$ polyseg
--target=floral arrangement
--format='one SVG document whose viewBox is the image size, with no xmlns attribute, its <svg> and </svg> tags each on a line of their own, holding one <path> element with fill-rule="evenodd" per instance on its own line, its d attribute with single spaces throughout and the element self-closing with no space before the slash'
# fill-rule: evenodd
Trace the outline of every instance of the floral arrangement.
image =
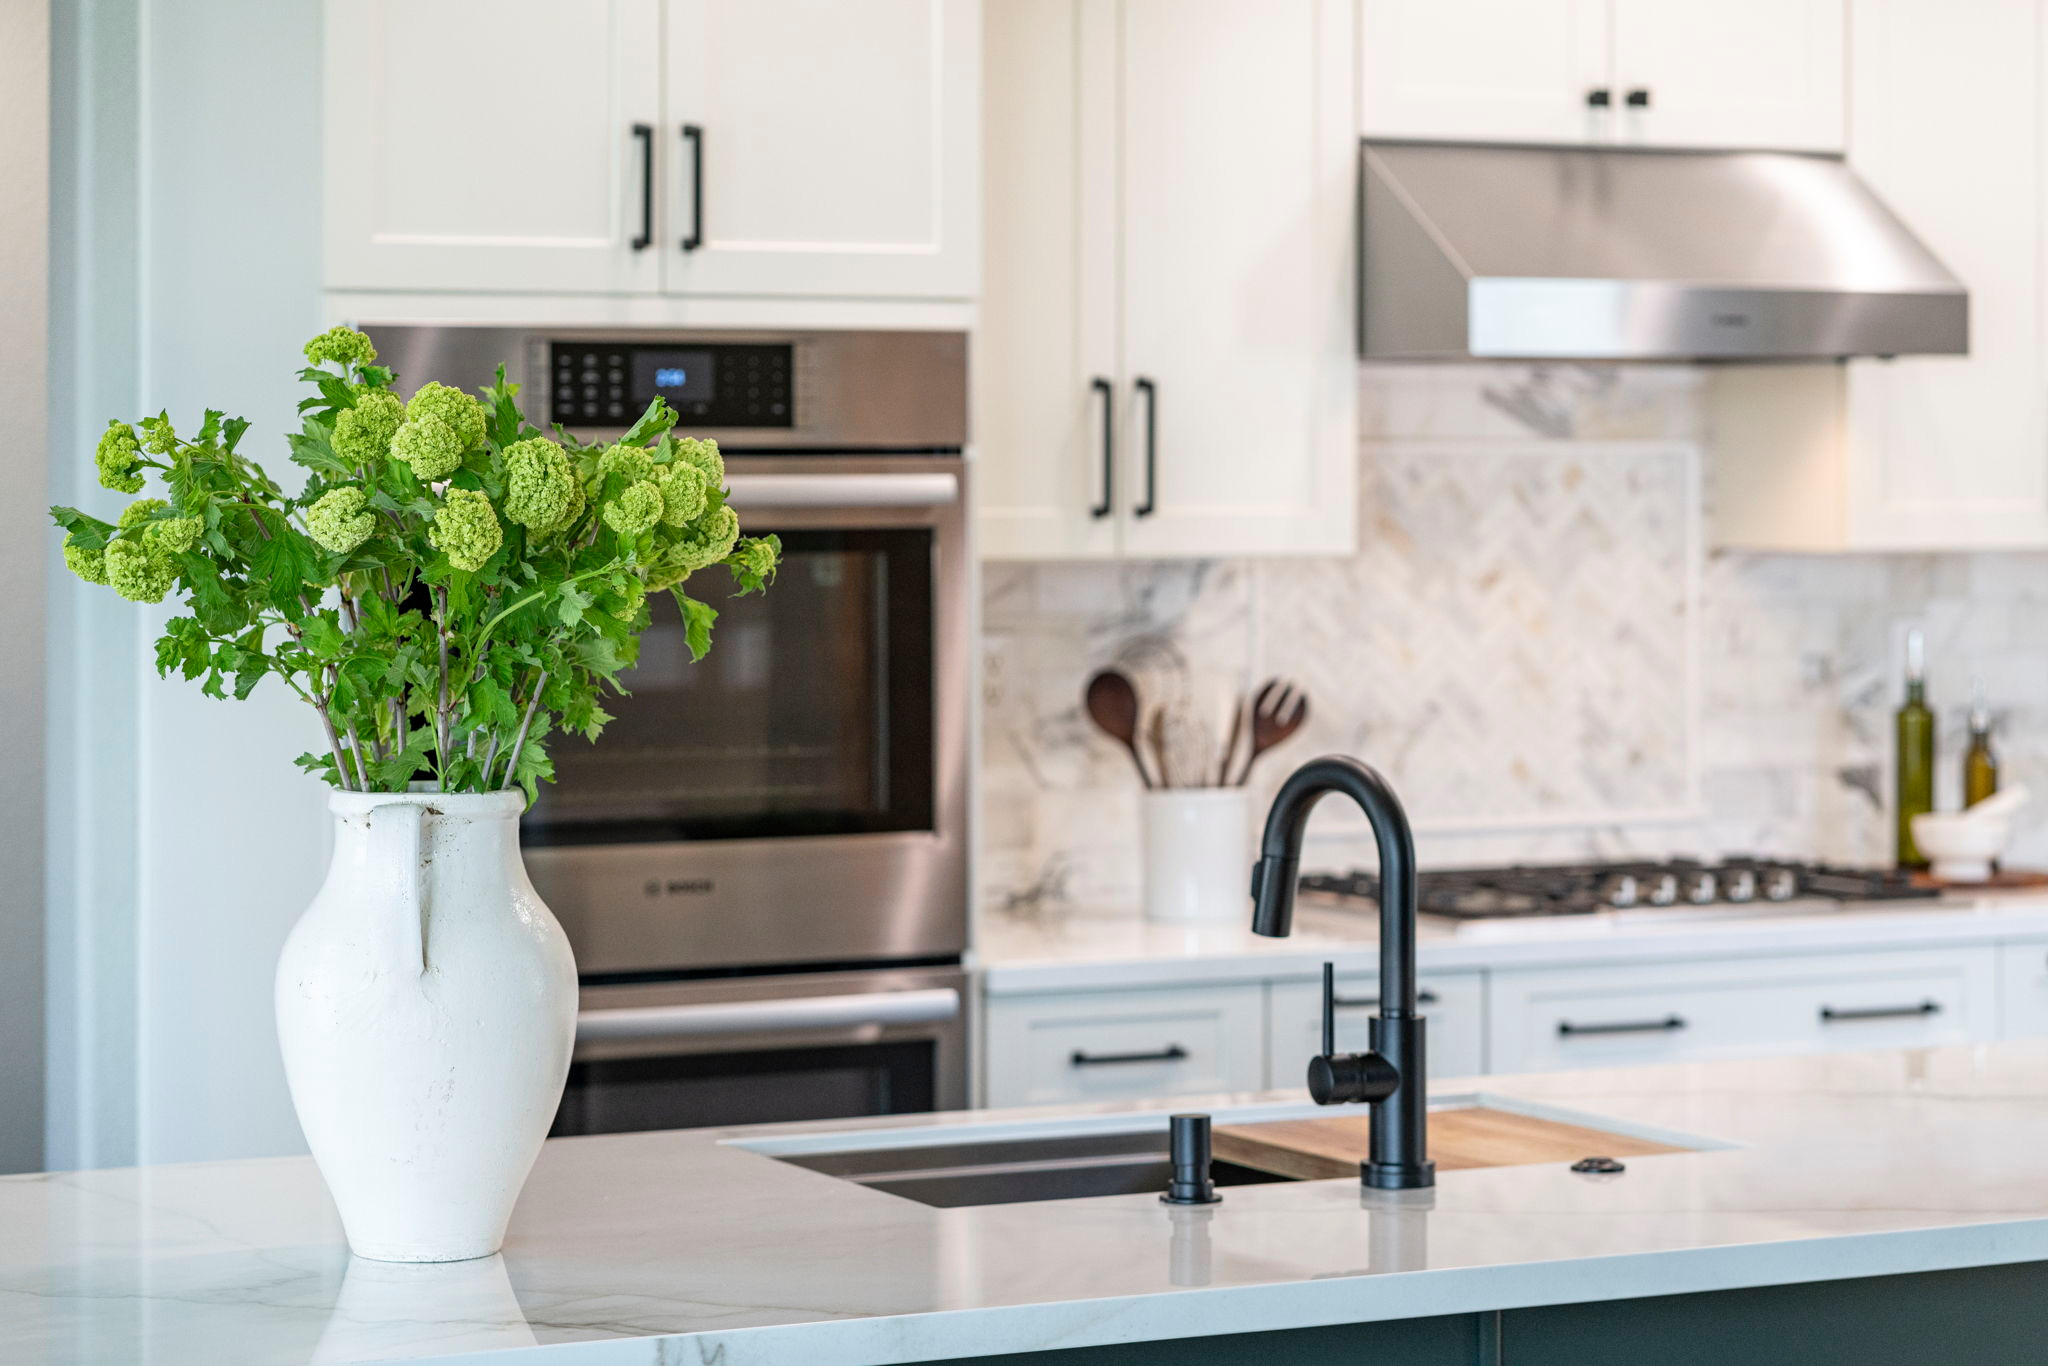
<svg viewBox="0 0 2048 1366">
<path fill-rule="evenodd" d="M 111 524 L 70 508 L 53 508 L 67 565 L 82 578 L 145 604 L 177 594 L 185 611 L 168 622 L 155 648 L 158 673 L 200 680 L 208 696 L 244 698 L 266 676 L 276 676 L 319 714 L 327 745 L 297 762 L 344 791 L 399 792 L 428 772 L 445 793 L 535 787 L 552 776 L 547 743 L 560 731 L 595 739 L 608 719 L 599 698 L 635 662 L 652 592 L 673 593 L 695 658 L 707 652 L 716 611 L 684 591 L 691 574 L 722 564 L 744 596 L 773 579 L 780 548 L 775 537 L 741 538 L 716 443 L 672 435 L 677 415 L 658 398 L 616 444 L 583 445 L 557 426 L 552 438 L 526 422 L 502 368 L 481 399 L 432 381 L 402 402 L 365 334 L 337 326 L 308 342 L 301 376 L 319 391 L 300 404 L 305 426 L 290 439 L 292 460 L 310 472 L 302 492 L 292 496 L 236 447 L 249 424 L 212 410 L 188 438 L 165 415 L 109 425 L 94 454 L 102 486 L 134 495 L 155 472 L 165 496 L 136 499 Z"/>
</svg>

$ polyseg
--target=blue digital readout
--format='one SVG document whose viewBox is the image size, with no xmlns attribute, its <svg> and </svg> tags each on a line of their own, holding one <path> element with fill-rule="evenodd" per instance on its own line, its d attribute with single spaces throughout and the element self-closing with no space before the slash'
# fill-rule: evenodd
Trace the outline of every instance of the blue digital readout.
<svg viewBox="0 0 2048 1366">
<path fill-rule="evenodd" d="M 643 404 L 658 395 L 677 405 L 707 403 L 715 398 L 717 359 L 710 349 L 658 348 L 640 348 L 635 351 L 633 362 L 634 404 Z"/>
</svg>

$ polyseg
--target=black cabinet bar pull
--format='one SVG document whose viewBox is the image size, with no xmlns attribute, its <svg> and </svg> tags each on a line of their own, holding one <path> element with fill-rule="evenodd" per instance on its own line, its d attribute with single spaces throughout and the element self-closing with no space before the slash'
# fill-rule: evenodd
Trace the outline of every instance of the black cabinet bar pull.
<svg viewBox="0 0 2048 1366">
<path fill-rule="evenodd" d="M 1661 1019 L 1585 1024 L 1577 1024 L 1567 1021 L 1558 1022 L 1557 1033 L 1561 1036 L 1574 1036 L 1677 1031 L 1687 1027 L 1687 1021 L 1674 1014 Z"/>
<path fill-rule="evenodd" d="M 1111 381 L 1103 377 L 1094 377 L 1090 383 L 1091 390 L 1102 397 L 1102 421 L 1101 444 L 1102 484 L 1100 501 L 1090 507 L 1090 517 L 1097 519 L 1108 517 L 1113 512 L 1114 451 L 1113 444 L 1114 412 L 1114 389 Z"/>
<path fill-rule="evenodd" d="M 1351 997 L 1337 996 L 1332 998 L 1332 1005 L 1337 1009 L 1354 1008 L 1373 1008 L 1380 1004 L 1380 996 Z M 1427 989 L 1417 991 L 1416 999 L 1419 1004 L 1430 1005 L 1438 1003 L 1440 997 L 1435 993 Z"/>
<path fill-rule="evenodd" d="M 1078 1049 L 1072 1052 L 1069 1064 L 1074 1067 L 1181 1061 L 1190 1056 L 1187 1050 L 1177 1043 L 1156 1051 L 1113 1054 L 1090 1054 Z"/>
<path fill-rule="evenodd" d="M 1648 108 L 1651 103 L 1651 92 L 1646 88 L 1633 88 L 1626 93 L 1625 100 L 1626 105 L 1632 108 Z"/>
<path fill-rule="evenodd" d="M 1134 380 L 1134 388 L 1144 396 L 1146 409 L 1145 440 L 1145 488 L 1144 501 L 1133 509 L 1133 516 L 1148 517 L 1156 511 L 1156 466 L 1157 384 L 1149 378 L 1140 377 Z"/>
<path fill-rule="evenodd" d="M 1588 107 L 1598 109 L 1610 108 L 1612 101 L 1611 91 L 1603 86 L 1588 91 L 1586 95 L 1586 103 Z"/>
<path fill-rule="evenodd" d="M 1822 1022 L 1841 1022 L 1895 1018 L 1923 1017 L 1939 1013 L 1943 1007 L 1936 1001 L 1929 999 L 1914 1004 L 1893 1006 L 1863 1007 L 1839 1009 L 1823 1005 L 1818 1012 Z"/>
<path fill-rule="evenodd" d="M 691 202 L 691 226 L 688 235 L 681 239 L 680 246 L 685 253 L 700 249 L 704 241 L 703 223 L 704 213 L 703 170 L 703 130 L 699 125 L 685 124 L 680 127 L 681 137 L 690 150 L 689 171 Z"/>
<path fill-rule="evenodd" d="M 639 144 L 641 168 L 641 232 L 630 241 L 631 249 L 637 252 L 648 248 L 653 242 L 653 160 L 654 130 L 650 124 L 638 123 L 632 125 L 632 134 Z"/>
</svg>

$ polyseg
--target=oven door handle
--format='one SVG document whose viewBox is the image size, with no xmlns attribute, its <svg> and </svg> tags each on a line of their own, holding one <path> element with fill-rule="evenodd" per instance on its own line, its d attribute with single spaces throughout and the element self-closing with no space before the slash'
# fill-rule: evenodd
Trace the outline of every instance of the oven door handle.
<svg viewBox="0 0 2048 1366">
<path fill-rule="evenodd" d="M 688 1039 L 722 1035 L 811 1031 L 866 1026 L 907 1025 L 950 1020 L 960 1013 L 960 993 L 952 987 L 736 1002 L 585 1010 L 578 1013 L 576 1041 L 580 1050 L 584 1045 Z"/>
<path fill-rule="evenodd" d="M 858 474 L 733 474 L 728 476 L 729 502 L 741 509 L 875 507 L 929 507 L 955 504 L 961 496 L 958 476 L 945 471 Z"/>
</svg>

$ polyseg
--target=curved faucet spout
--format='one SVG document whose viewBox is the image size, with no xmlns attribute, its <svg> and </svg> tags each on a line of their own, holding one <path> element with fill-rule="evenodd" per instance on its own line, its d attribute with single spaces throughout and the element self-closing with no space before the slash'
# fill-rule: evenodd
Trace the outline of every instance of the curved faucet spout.
<svg viewBox="0 0 2048 1366">
<path fill-rule="evenodd" d="M 1371 1051 L 1364 1055 L 1335 1056 L 1327 1041 L 1324 1054 L 1311 1064 L 1311 1091 L 1320 1104 L 1363 1100 L 1372 1104 L 1369 1159 L 1361 1166 L 1364 1183 L 1383 1190 L 1432 1186 L 1435 1166 L 1427 1159 L 1425 1021 L 1417 1014 L 1415 857 L 1411 827 L 1391 786 L 1372 768 L 1351 757 L 1332 755 L 1308 761 L 1283 782 L 1267 817 L 1259 860 L 1252 874 L 1253 932 L 1281 938 L 1290 934 L 1305 826 L 1312 807 L 1326 793 L 1341 792 L 1357 802 L 1374 830 L 1379 862 L 1379 1011 L 1371 1023 Z M 1326 1000 L 1325 1039 L 1330 1038 L 1329 1005 Z"/>
<path fill-rule="evenodd" d="M 1290 934 L 1303 834 L 1311 809 L 1326 793 L 1339 792 L 1351 797 L 1365 813 L 1376 837 L 1379 867 L 1379 944 L 1382 1014 L 1392 1019 L 1415 1014 L 1417 1002 L 1413 968 L 1416 907 L 1414 846 L 1410 824 L 1394 790 L 1375 769 L 1349 756 L 1329 755 L 1305 763 L 1284 782 L 1270 810 L 1253 879 L 1253 932 L 1273 938 Z"/>
</svg>

